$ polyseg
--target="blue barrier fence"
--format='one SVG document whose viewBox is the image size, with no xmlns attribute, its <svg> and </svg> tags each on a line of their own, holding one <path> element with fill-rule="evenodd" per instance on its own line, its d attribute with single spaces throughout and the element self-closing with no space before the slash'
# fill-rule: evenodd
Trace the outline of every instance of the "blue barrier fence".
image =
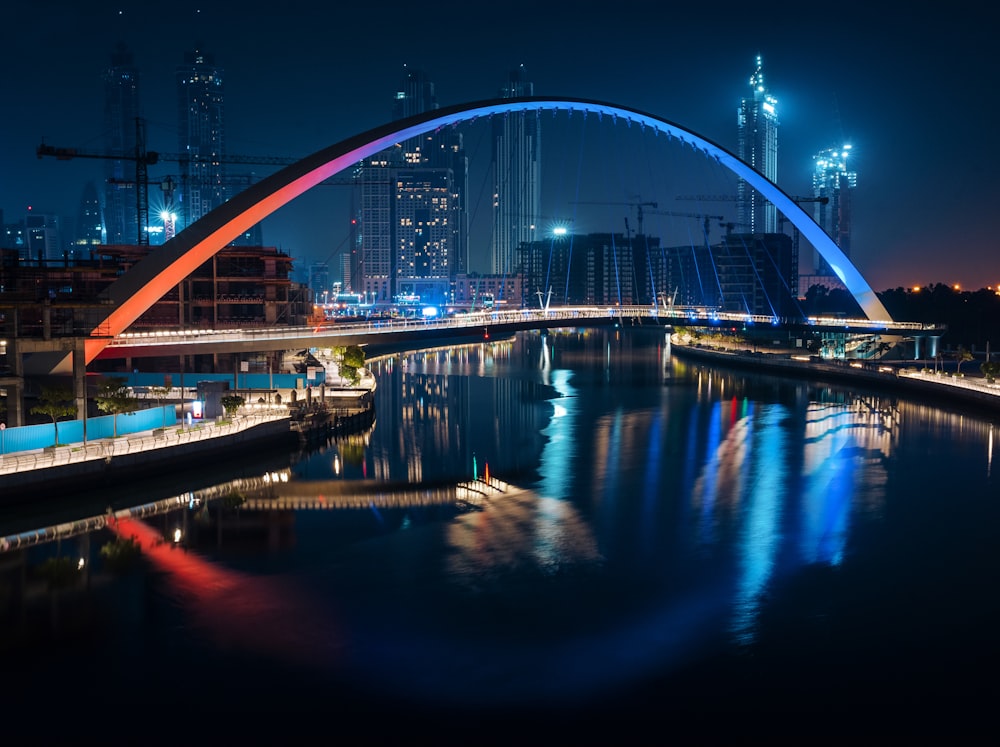
<svg viewBox="0 0 1000 747">
<path fill-rule="evenodd" d="M 58 444 L 70 444 L 114 437 L 116 425 L 118 436 L 174 425 L 179 421 L 173 404 L 136 411 L 132 413 L 88 418 L 85 425 L 81 420 L 60 421 L 56 426 L 50 423 L 0 429 L 0 454 L 28 451 L 55 445 L 58 432 Z M 305 374 L 233 373 L 187 373 L 182 378 L 180 374 L 135 372 L 110 375 L 126 380 L 127 386 L 139 392 L 144 388 L 163 386 L 178 387 L 183 383 L 186 390 L 195 389 L 200 382 L 228 382 L 231 387 L 240 390 L 303 390 L 310 386 L 321 386 L 325 381 L 325 372 L 321 369 L 311 377 Z"/>
<path fill-rule="evenodd" d="M 194 389 L 199 382 L 219 381 L 228 382 L 231 388 L 240 390 L 253 389 L 303 389 L 310 385 L 321 386 L 327 378 L 322 368 L 311 377 L 300 373 L 293 374 L 289 373 L 276 374 L 260 373 L 188 373 L 183 376 L 184 389 Z M 174 387 L 180 387 L 182 378 L 179 373 L 134 372 L 130 373 L 110 374 L 116 377 L 125 379 L 128 386 L 134 388 L 160 386 L 168 385 Z"/>
<path fill-rule="evenodd" d="M 51 423 L 6 428 L 0 431 L 0 454 L 34 450 L 55 445 L 58 432 L 58 444 L 71 444 L 123 435 L 176 425 L 178 421 L 175 405 L 166 405 L 115 415 L 108 415 L 80 420 L 68 420 Z M 86 440 L 83 434 L 86 426 Z"/>
</svg>

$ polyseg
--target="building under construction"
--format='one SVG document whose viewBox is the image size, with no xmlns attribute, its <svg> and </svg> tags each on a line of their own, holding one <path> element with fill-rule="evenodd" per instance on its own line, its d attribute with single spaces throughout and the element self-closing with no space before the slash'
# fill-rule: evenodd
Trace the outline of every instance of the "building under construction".
<svg viewBox="0 0 1000 747">
<path fill-rule="evenodd" d="M 106 289 L 152 250 L 149 246 L 122 245 L 98 247 L 92 260 L 25 260 L 16 249 L 0 249 L 0 389 L 22 391 L 29 397 L 36 387 L 23 380 L 12 360 L 8 360 L 8 349 L 15 351 L 21 342 L 81 339 L 90 335 L 107 312 Z M 255 327 L 300 326 L 308 323 L 314 307 L 308 286 L 292 281 L 292 258 L 272 247 L 227 247 L 210 258 L 145 312 L 129 327 L 128 331 L 245 329 Z M 193 356 L 181 364 L 187 370 L 210 371 L 230 363 L 205 356 Z M 129 370 L 129 361 L 94 361 L 91 372 Z M 173 371 L 179 364 L 176 360 L 147 359 L 147 365 Z M 9 417 L 22 408 L 7 408 Z M 277 365 L 272 361 L 260 361 L 260 366 Z"/>
</svg>

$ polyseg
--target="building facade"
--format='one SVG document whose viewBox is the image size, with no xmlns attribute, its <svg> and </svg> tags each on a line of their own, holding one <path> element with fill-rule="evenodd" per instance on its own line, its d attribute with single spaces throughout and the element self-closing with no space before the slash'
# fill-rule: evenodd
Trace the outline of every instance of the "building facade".
<svg viewBox="0 0 1000 747">
<path fill-rule="evenodd" d="M 621 233 L 592 233 L 588 234 L 569 234 L 556 238 L 523 243 L 519 249 L 522 296 L 522 305 L 534 307 L 538 305 L 651 305 L 665 289 L 665 266 L 659 238 L 645 235 L 634 236 Z"/>
<path fill-rule="evenodd" d="M 756 56 L 756 67 L 749 80 L 751 95 L 742 98 L 738 110 L 738 157 L 756 171 L 774 183 L 778 180 L 778 130 L 777 99 L 769 93 L 765 83 L 761 55 Z M 750 233 L 774 233 L 778 231 L 778 217 L 776 208 L 744 180 L 740 179 L 737 186 L 737 200 L 738 216 L 741 228 Z"/>
<path fill-rule="evenodd" d="M 315 303 L 328 303 L 333 294 L 333 285 L 331 281 L 329 264 L 325 263 L 315 263 L 309 266 L 308 273 L 308 285 Z"/>
<path fill-rule="evenodd" d="M 61 260 L 65 258 L 62 248 L 62 239 L 59 216 L 53 214 L 39 213 L 29 209 L 24 218 L 24 234 L 25 241 L 23 258 L 32 261 L 40 261 Z"/>
<path fill-rule="evenodd" d="M 495 275 L 516 272 L 518 247 L 535 238 L 533 229 L 540 215 L 540 120 L 538 112 L 524 112 L 493 118 L 492 129 L 493 146 L 491 167 L 493 190 L 491 256 L 491 270 Z M 511 73 L 499 94 L 502 99 L 534 95 L 533 84 L 529 81 L 522 65 Z"/>
<path fill-rule="evenodd" d="M 175 76 L 177 86 L 179 153 L 187 159 L 181 163 L 182 173 L 181 185 L 176 193 L 178 222 L 177 231 L 182 230 L 225 202 L 229 195 L 225 164 L 226 147 L 224 109 L 224 71 L 215 65 L 213 57 L 200 50 L 184 53 L 183 63 L 176 68 Z"/>
<path fill-rule="evenodd" d="M 102 76 L 104 88 L 104 104 L 105 151 L 112 156 L 122 156 L 122 159 L 110 158 L 105 161 L 105 183 L 103 213 L 104 241 L 112 244 L 143 243 L 145 226 L 140 226 L 139 207 L 140 197 L 137 179 L 137 148 L 141 147 L 142 125 L 139 118 L 140 104 L 140 78 L 131 51 L 123 44 L 119 44 L 111 56 L 111 63 Z"/>
<path fill-rule="evenodd" d="M 75 232 L 72 242 L 72 256 L 86 259 L 103 241 L 103 231 L 99 195 L 94 182 L 89 182 L 85 185 L 81 198 L 78 212 Z"/>
<path fill-rule="evenodd" d="M 666 298 L 678 306 L 706 307 L 727 312 L 786 317 L 798 316 L 798 275 L 792 238 L 783 233 L 763 234 L 734 233 L 730 232 L 717 242 L 709 244 L 668 247 L 664 249 L 663 288 L 669 289 Z"/>
<path fill-rule="evenodd" d="M 814 166 L 812 178 L 813 195 L 817 198 L 826 198 L 826 202 L 818 201 L 814 204 L 814 219 L 849 259 L 851 251 L 852 197 L 857 184 L 857 174 L 847 166 L 852 146 L 845 145 L 842 147 L 825 149 L 814 156 Z M 827 261 L 817 253 L 814 264 L 817 275 L 834 275 Z"/>
<path fill-rule="evenodd" d="M 352 279 L 353 290 L 362 292 L 366 301 L 379 306 L 393 305 L 402 296 L 412 303 L 418 297 L 421 303 L 442 305 L 452 300 L 454 279 L 467 254 L 468 224 L 466 197 L 468 190 L 468 161 L 464 151 L 462 135 L 451 127 L 440 132 L 421 135 L 400 143 L 366 160 L 359 170 L 360 201 L 358 222 L 360 226 L 358 272 L 362 288 Z M 438 109 L 433 83 L 424 71 L 409 68 L 394 99 L 392 116 L 396 120 Z"/>
</svg>

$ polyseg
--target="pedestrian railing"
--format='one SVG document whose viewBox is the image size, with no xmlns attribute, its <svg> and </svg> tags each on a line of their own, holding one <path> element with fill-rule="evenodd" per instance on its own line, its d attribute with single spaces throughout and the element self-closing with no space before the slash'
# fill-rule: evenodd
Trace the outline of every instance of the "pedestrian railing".
<svg viewBox="0 0 1000 747">
<path fill-rule="evenodd" d="M 288 408 L 277 408 L 269 411 L 261 411 L 193 424 L 179 424 L 170 427 L 75 445 L 56 446 L 28 452 L 17 452 L 0 456 L 0 476 L 85 462 L 100 459 L 109 460 L 116 457 L 232 435 L 264 423 L 279 420 L 289 420 Z"/>
</svg>

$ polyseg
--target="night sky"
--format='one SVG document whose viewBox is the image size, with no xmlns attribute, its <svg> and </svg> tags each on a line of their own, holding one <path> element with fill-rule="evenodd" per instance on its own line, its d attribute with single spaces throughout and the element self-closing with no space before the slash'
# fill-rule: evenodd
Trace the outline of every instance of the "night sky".
<svg viewBox="0 0 1000 747">
<path fill-rule="evenodd" d="M 305 3 L 118 3 L 38 2 L 5 9 L 0 48 L 4 115 L 0 120 L 0 206 L 8 223 L 21 218 L 27 208 L 74 218 L 86 181 L 102 182 L 104 162 L 94 158 L 62 162 L 34 155 L 39 143 L 99 150 L 104 148 L 102 74 L 118 41 L 130 46 L 141 74 L 141 99 L 149 150 L 178 151 L 174 72 L 185 52 L 200 47 L 225 71 L 228 153 L 301 157 L 391 120 L 392 100 L 407 67 L 424 69 L 434 81 L 441 106 L 495 97 L 510 70 L 523 64 L 539 95 L 597 99 L 661 116 L 736 152 L 736 112 L 758 54 L 763 56 L 766 81 L 779 103 L 779 185 L 791 195 L 809 195 L 813 153 L 850 142 L 858 175 L 852 257 L 874 289 L 942 282 L 973 289 L 1000 283 L 995 215 L 1000 189 L 993 175 L 1000 165 L 995 146 L 995 81 L 999 78 L 993 26 L 983 5 L 951 2 L 943 11 L 875 9 L 872 3 L 769 3 L 773 16 L 742 17 L 743 3 L 620 2 L 605 5 L 509 1 L 498 3 Z M 347 239 L 348 187 L 319 187 L 264 221 L 264 242 L 288 252 L 300 267 L 332 257 Z M 545 155 L 564 154 L 555 131 L 543 143 L 543 215 L 565 215 L 569 200 L 632 200 L 624 187 L 597 193 L 589 185 L 552 193 L 567 178 Z M 622 231 L 621 217 L 594 213 L 588 221 L 576 213 L 580 230 Z M 665 208 L 705 212 L 707 207 L 675 202 L 670 194 L 644 194 Z M 473 182 L 469 210 L 480 223 L 490 210 Z M 471 270 L 488 271 L 482 247 L 472 249 Z M 233 165 L 229 172 L 267 174 L 269 167 Z M 151 180 L 177 172 L 174 165 L 151 166 Z"/>
</svg>

